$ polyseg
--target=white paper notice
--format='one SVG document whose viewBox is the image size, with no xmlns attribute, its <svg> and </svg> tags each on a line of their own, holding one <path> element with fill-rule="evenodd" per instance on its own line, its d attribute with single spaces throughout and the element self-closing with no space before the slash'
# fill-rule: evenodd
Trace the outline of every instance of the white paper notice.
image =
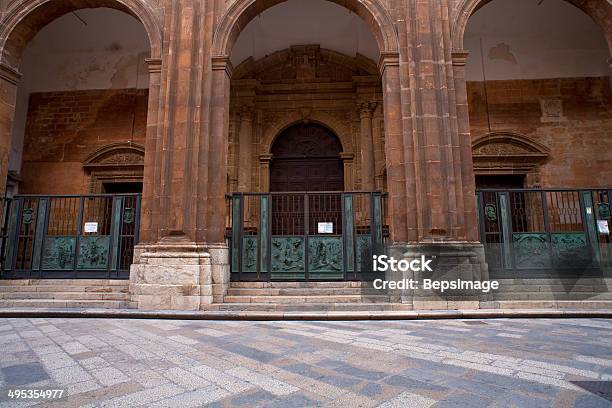
<svg viewBox="0 0 612 408">
<path fill-rule="evenodd" d="M 87 233 L 94 233 L 98 232 L 98 223 L 96 222 L 86 222 L 84 225 L 84 232 Z"/>
<path fill-rule="evenodd" d="M 610 234 L 609 229 L 608 221 L 606 220 L 598 220 L 597 222 L 598 230 L 600 234 L 608 235 Z"/>
<path fill-rule="evenodd" d="M 318 225 L 318 233 L 321 234 L 333 234 L 333 223 L 327 222 L 319 222 Z"/>
</svg>

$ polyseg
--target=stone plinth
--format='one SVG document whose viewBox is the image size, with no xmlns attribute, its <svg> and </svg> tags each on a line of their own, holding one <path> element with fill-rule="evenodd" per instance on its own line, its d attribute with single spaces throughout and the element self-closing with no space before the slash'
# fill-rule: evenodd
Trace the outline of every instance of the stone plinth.
<svg viewBox="0 0 612 408">
<path fill-rule="evenodd" d="M 391 302 L 412 303 L 414 309 L 478 309 L 480 302 L 488 299 L 491 294 L 484 294 L 479 291 L 458 290 L 441 292 L 423 289 L 423 279 L 429 279 L 439 281 L 445 280 L 452 281 L 458 279 L 469 281 L 481 281 L 489 279 L 488 268 L 485 260 L 484 247 L 479 243 L 457 242 L 445 242 L 441 243 L 399 244 L 387 246 L 387 254 L 397 259 L 418 259 L 423 255 L 428 259 L 432 259 L 431 266 L 434 271 L 414 272 L 386 272 L 386 280 L 393 280 L 412 279 L 419 282 L 418 289 L 412 290 L 408 289 L 391 291 Z"/>
<path fill-rule="evenodd" d="M 139 309 L 199 310 L 201 306 L 212 303 L 213 273 L 213 258 L 209 250 L 205 246 L 192 243 L 159 243 L 155 244 L 139 245 L 135 248 L 134 263 L 131 267 L 130 278 L 130 292 Z"/>
</svg>

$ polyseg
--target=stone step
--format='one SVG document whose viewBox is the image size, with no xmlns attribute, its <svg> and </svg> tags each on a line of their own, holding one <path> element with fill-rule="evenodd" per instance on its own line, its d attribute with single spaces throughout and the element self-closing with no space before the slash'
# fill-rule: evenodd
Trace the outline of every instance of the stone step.
<svg viewBox="0 0 612 408">
<path fill-rule="evenodd" d="M 126 279 L 0 279 L 0 286 L 18 286 L 39 285 L 62 286 L 127 286 L 130 282 Z"/>
<path fill-rule="evenodd" d="M 491 296 L 493 300 L 503 301 L 524 300 L 532 300 L 536 301 L 543 300 L 567 300 L 571 301 L 586 300 L 608 300 L 612 301 L 612 293 L 610 292 L 603 293 L 593 292 L 588 293 L 584 292 L 574 292 L 570 293 L 560 292 L 504 292 L 502 293 L 496 293 Z"/>
<path fill-rule="evenodd" d="M 311 288 L 352 288 L 371 287 L 371 283 L 358 281 L 343 281 L 321 282 L 295 282 L 274 281 L 270 282 L 231 282 L 230 287 L 233 288 L 298 288 L 306 289 Z"/>
<path fill-rule="evenodd" d="M 117 285 L 110 285 L 72 286 L 68 285 L 64 286 L 58 285 L 0 285 L 0 293 L 15 292 L 64 292 L 87 293 L 85 292 L 94 293 L 128 293 L 129 289 L 128 285 L 125 284 L 121 286 Z"/>
<path fill-rule="evenodd" d="M 224 296 L 224 303 L 267 303 L 290 304 L 329 303 L 381 303 L 390 301 L 388 295 L 372 295 L 368 296 L 354 295 L 337 295 L 333 296 Z"/>
<path fill-rule="evenodd" d="M 134 302 L 113 300 L 66 300 L 44 299 L 21 299 L 17 300 L 0 300 L 0 308 L 91 308 L 114 309 L 127 309 L 136 308 L 136 304 Z"/>
<path fill-rule="evenodd" d="M 597 300 L 583 300 L 579 301 L 563 300 L 555 300 L 551 301 L 543 300 L 514 300 L 512 301 L 497 301 L 487 302 L 482 305 L 481 308 L 506 309 L 572 309 L 581 310 L 590 309 L 597 310 L 612 309 L 612 301 L 608 300 L 599 301 Z"/>
<path fill-rule="evenodd" d="M 310 312 L 319 311 L 323 312 L 340 311 L 383 311 L 406 310 L 412 310 L 412 305 L 406 304 L 380 303 L 326 303 L 294 304 L 264 303 L 224 303 L 220 304 L 214 304 L 207 307 L 206 310 L 217 311 L 264 311 L 287 312 Z"/>
<path fill-rule="evenodd" d="M 67 300 L 120 300 L 127 301 L 131 298 L 129 293 L 121 293 L 117 292 L 107 293 L 85 292 L 0 292 L 0 299 L 33 299 L 42 300 L 46 299 Z"/>
<path fill-rule="evenodd" d="M 236 288 L 230 287 L 228 290 L 228 295 L 235 296 L 326 296 L 349 295 L 385 295 L 384 291 L 366 287 L 358 288 Z"/>
</svg>

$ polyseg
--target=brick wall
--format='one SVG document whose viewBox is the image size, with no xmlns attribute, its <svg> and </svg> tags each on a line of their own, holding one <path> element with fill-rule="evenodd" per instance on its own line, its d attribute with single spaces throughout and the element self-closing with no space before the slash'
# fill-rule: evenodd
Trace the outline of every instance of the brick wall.
<svg viewBox="0 0 612 408">
<path fill-rule="evenodd" d="M 612 101 L 609 77 L 593 77 L 591 78 L 569 78 L 526 80 L 487 81 L 488 107 L 492 131 L 507 131 L 516 132 L 537 141 L 550 149 L 550 159 L 539 168 L 539 183 L 541 187 L 612 187 Z M 475 139 L 488 133 L 487 109 L 484 82 L 468 82 L 468 95 L 472 138 Z M 564 117 L 558 121 L 547 122 L 542 120 L 543 112 L 539 101 L 545 98 L 561 98 Z"/>
<path fill-rule="evenodd" d="M 35 93 L 30 95 L 29 107 L 26 125 L 23 160 L 21 172 L 23 180 L 19 193 L 30 194 L 79 194 L 87 192 L 88 176 L 82 166 L 83 160 L 96 150 L 108 144 L 131 141 L 143 145 L 145 138 L 148 90 L 123 89 L 121 90 L 95 90 Z"/>
</svg>

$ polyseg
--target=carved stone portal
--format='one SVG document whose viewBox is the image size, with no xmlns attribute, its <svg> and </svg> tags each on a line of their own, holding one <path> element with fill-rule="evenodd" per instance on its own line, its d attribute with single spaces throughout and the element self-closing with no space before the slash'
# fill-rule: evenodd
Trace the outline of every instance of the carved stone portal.
<svg viewBox="0 0 612 408">
<path fill-rule="evenodd" d="M 107 145 L 97 150 L 88 156 L 83 163 L 83 167 L 90 176 L 88 191 L 90 193 L 103 193 L 103 183 L 132 182 L 142 182 L 144 169 L 144 147 L 130 142 Z"/>
</svg>

